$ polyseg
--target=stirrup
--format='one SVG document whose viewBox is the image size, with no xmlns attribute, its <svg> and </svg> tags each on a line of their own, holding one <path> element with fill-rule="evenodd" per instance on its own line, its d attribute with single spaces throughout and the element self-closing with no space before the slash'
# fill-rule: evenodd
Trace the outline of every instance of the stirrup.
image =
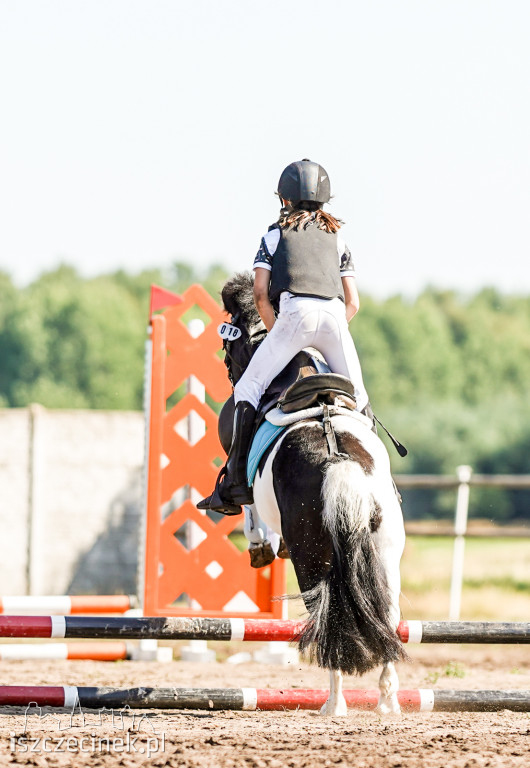
<svg viewBox="0 0 530 768">
<path fill-rule="evenodd" d="M 234 515 L 241 514 L 242 510 L 241 506 L 236 504 L 224 501 L 221 496 L 219 489 L 221 479 L 226 473 L 226 467 L 223 467 L 218 475 L 215 488 L 212 494 L 196 504 L 196 507 L 200 510 L 208 510 L 218 512 L 227 515 Z"/>
</svg>

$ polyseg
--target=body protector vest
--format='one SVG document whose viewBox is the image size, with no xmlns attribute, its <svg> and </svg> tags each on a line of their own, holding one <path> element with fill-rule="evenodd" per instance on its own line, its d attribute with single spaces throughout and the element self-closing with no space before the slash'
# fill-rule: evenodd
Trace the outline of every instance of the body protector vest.
<svg viewBox="0 0 530 768">
<path fill-rule="evenodd" d="M 328 233 L 311 223 L 306 229 L 292 230 L 280 230 L 280 239 L 273 258 L 269 294 L 272 305 L 278 309 L 280 293 L 287 291 L 295 295 L 329 299 L 340 297 L 344 302 L 344 293 L 340 273 L 336 233 Z"/>
</svg>

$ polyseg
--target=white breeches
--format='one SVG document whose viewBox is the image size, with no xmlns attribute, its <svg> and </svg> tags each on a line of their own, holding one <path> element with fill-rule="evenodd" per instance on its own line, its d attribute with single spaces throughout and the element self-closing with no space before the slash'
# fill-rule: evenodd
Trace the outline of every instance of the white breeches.
<svg viewBox="0 0 530 768">
<path fill-rule="evenodd" d="M 235 402 L 247 401 L 256 408 L 263 394 L 271 382 L 297 353 L 307 347 L 314 347 L 324 356 L 332 372 L 346 376 L 353 382 L 358 410 L 362 410 L 368 403 L 368 396 L 364 387 L 361 369 L 355 346 L 348 329 L 344 303 L 338 298 L 331 300 L 295 296 L 285 292 L 281 294 L 279 315 L 273 327 L 252 358 L 244 374 L 235 387 L 234 394 Z"/>
</svg>

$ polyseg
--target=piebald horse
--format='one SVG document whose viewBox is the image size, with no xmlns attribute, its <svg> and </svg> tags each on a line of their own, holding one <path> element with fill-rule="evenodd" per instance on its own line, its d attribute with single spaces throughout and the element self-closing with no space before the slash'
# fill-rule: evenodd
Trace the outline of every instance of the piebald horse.
<svg viewBox="0 0 530 768">
<path fill-rule="evenodd" d="M 400 712 L 397 696 L 399 682 L 394 664 L 407 657 L 396 632 L 399 621 L 400 563 L 405 541 L 403 517 L 391 475 L 388 453 L 366 418 L 354 411 L 350 415 L 338 414 L 330 417 L 338 450 L 331 456 L 321 417 L 308 418 L 289 425 L 262 457 L 254 482 L 254 497 L 256 510 L 263 522 L 282 536 L 290 555 L 308 615 L 307 625 L 298 639 L 300 651 L 309 650 L 311 659 L 330 671 L 330 694 L 320 713 L 330 715 L 345 715 L 347 710 L 342 690 L 342 674 L 363 674 L 377 666 L 384 665 L 379 682 L 380 696 L 377 710 L 381 713 Z M 241 331 L 240 337 L 225 342 L 225 362 L 233 385 L 241 377 L 249 360 L 266 333 L 253 302 L 253 278 L 249 272 L 237 275 L 226 283 L 222 291 L 223 307 L 231 316 L 231 324 Z M 220 418 L 220 434 L 229 419 Z"/>
</svg>

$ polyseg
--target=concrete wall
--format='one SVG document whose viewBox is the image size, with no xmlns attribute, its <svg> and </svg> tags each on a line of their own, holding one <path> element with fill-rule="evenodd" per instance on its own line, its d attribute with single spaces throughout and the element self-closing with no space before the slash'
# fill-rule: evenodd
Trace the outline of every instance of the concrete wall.
<svg viewBox="0 0 530 768">
<path fill-rule="evenodd" d="M 0 593 L 25 594 L 27 575 L 29 477 L 29 454 L 30 422 L 28 410 L 23 409 L 0 410 Z"/>
<path fill-rule="evenodd" d="M 0 409 L 0 595 L 15 594 L 135 593 L 138 558 L 138 531 L 143 500 L 144 428 L 143 414 L 130 412 L 73 411 L 49 411 L 37 405 L 27 409 Z"/>
</svg>

